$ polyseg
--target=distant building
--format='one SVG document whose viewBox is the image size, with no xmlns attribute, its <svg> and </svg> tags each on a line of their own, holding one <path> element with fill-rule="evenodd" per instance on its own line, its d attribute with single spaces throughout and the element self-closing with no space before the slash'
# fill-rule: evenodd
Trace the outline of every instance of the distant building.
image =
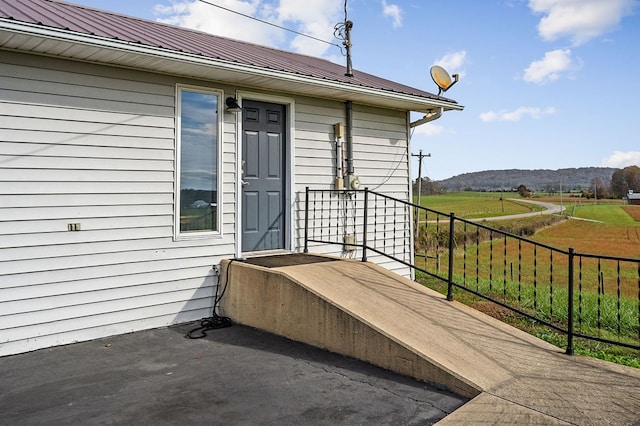
<svg viewBox="0 0 640 426">
<path fill-rule="evenodd" d="M 633 205 L 640 205 L 640 193 L 634 193 L 633 190 L 629 190 L 628 194 L 624 197 L 623 198 L 628 204 Z"/>
</svg>

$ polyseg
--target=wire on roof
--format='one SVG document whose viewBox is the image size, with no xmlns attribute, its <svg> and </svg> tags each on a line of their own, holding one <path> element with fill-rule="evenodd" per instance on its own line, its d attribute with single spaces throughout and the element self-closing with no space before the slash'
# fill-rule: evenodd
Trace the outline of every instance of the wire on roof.
<svg viewBox="0 0 640 426">
<path fill-rule="evenodd" d="M 342 46 L 322 39 L 287 28 L 267 21 L 262 20 L 253 16 L 245 14 L 210 2 L 205 0 L 198 0 L 201 2 L 238 15 L 272 26 L 286 31 L 324 43 L 337 47 L 342 51 Z M 345 2 L 345 14 L 346 12 L 346 0 Z"/>
<path fill-rule="evenodd" d="M 347 70 L 345 75 L 350 77 L 353 76 L 352 69 L 351 49 L 352 45 L 351 40 L 350 33 L 353 27 L 353 23 L 348 20 L 347 9 L 347 0 L 344 0 L 344 21 L 335 25 L 334 28 L 334 37 L 342 41 L 345 51 L 342 50 L 342 46 L 340 49 L 343 54 L 347 59 Z"/>
</svg>

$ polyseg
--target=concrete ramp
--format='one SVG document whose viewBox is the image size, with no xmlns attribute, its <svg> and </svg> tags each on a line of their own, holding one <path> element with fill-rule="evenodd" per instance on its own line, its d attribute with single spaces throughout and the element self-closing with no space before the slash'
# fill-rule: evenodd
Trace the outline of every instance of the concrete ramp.
<svg viewBox="0 0 640 426">
<path fill-rule="evenodd" d="M 505 377 L 491 359 L 473 354 L 455 334 L 456 329 L 448 312 L 451 304 L 439 294 L 371 263 L 314 256 L 309 256 L 307 261 L 293 258 L 300 255 L 294 254 L 251 259 L 246 262 L 232 262 L 229 274 L 229 285 L 222 300 L 221 312 L 236 322 L 251 326 L 361 360 L 426 382 L 444 385 L 455 393 L 468 397 L 475 397 L 486 386 Z"/>
</svg>

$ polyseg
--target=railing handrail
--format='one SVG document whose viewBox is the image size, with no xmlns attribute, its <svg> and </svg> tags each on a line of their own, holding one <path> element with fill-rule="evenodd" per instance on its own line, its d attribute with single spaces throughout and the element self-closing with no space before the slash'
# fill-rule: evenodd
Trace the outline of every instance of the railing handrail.
<svg viewBox="0 0 640 426">
<path fill-rule="evenodd" d="M 624 342 L 618 342 L 598 336 L 585 334 L 574 329 L 574 290 L 575 284 L 574 259 L 592 258 L 602 260 L 637 263 L 638 267 L 638 274 L 640 274 L 640 259 L 577 252 L 572 248 L 565 250 L 527 238 L 474 221 L 456 217 L 454 213 L 447 214 L 404 200 L 366 188 L 358 190 L 338 190 L 328 189 L 311 190 L 308 186 L 305 191 L 304 246 L 304 251 L 308 252 L 308 242 L 327 244 L 347 244 L 343 241 L 332 241 L 329 233 L 327 238 L 318 238 L 309 234 L 310 205 L 309 200 L 312 194 L 321 193 L 340 194 L 352 200 L 357 200 L 357 194 L 364 194 L 364 205 L 361 210 L 362 221 L 360 224 L 362 231 L 361 239 L 362 243 L 350 242 L 349 246 L 362 249 L 362 260 L 367 261 L 367 251 L 371 251 L 379 255 L 384 256 L 414 270 L 419 271 L 437 279 L 447 282 L 447 300 L 453 300 L 452 288 L 455 287 L 471 293 L 528 317 L 559 331 L 567 333 L 567 354 L 573 354 L 573 338 L 578 337 L 640 349 L 640 345 L 629 344 Z M 454 258 L 455 243 L 454 238 L 456 222 L 464 224 L 465 234 L 464 246 L 467 244 L 466 227 L 470 225 L 490 232 L 490 244 L 494 244 L 493 234 L 499 235 L 495 241 L 504 240 L 504 266 L 503 277 L 505 287 L 507 272 L 507 253 L 506 244 L 508 239 L 517 240 L 519 248 L 524 244 L 531 244 L 534 248 L 534 267 L 533 284 L 536 289 L 536 268 L 535 257 L 536 249 L 549 251 L 551 260 L 550 269 L 550 291 L 554 292 L 553 267 L 554 253 L 567 259 L 566 290 L 569 296 L 567 302 L 568 322 L 566 329 L 550 320 L 537 316 L 511 305 L 494 297 L 469 288 L 464 284 L 456 283 L 454 277 Z M 376 215 L 376 209 L 380 209 L 377 201 L 372 208 L 370 198 L 380 199 L 384 200 L 385 215 L 387 202 L 402 205 L 404 209 L 436 215 L 436 221 L 426 222 L 440 224 L 440 216 L 446 217 L 448 224 L 448 261 L 446 278 L 417 265 L 414 258 L 418 255 L 411 250 L 411 255 L 409 261 L 385 250 L 376 247 L 376 231 L 387 235 L 386 222 L 384 232 L 376 230 L 377 223 L 372 224 L 374 238 L 372 242 L 368 240 L 368 235 L 372 232 L 369 228 L 371 209 Z M 579 281 L 580 285 L 580 300 L 582 300 L 582 270 L 580 269 Z M 405 226 L 413 227 L 413 220 L 409 217 Z M 416 240 L 413 234 L 410 239 L 413 248 Z M 640 299 L 639 302 L 638 314 L 640 322 Z M 513 280 L 513 262 L 511 268 L 511 275 Z M 323 197 L 321 203 L 329 202 Z M 355 207 L 353 225 L 355 230 Z M 466 273 L 466 252 L 465 254 L 465 275 Z M 553 304 L 553 294 L 550 294 L 551 301 Z M 598 292 L 598 305 L 601 295 Z M 314 215 L 316 201 L 314 197 Z M 601 320 L 598 316 L 598 328 Z M 618 288 L 618 298 L 621 292 Z M 620 276 L 617 277 L 619 286 Z M 476 245 L 482 242 L 477 240 Z M 618 302 L 618 311 L 621 303 Z M 395 218 L 393 232 L 395 231 Z M 582 259 L 579 266 L 582 267 Z M 640 277 L 638 285 L 640 289 Z"/>
<path fill-rule="evenodd" d="M 311 189 L 306 186 L 307 193 L 314 192 L 339 193 L 366 193 L 398 202 L 412 208 L 416 208 L 427 212 L 444 216 L 448 216 L 452 213 L 446 213 L 400 199 L 378 192 L 370 190 L 367 188 L 354 190 Z M 571 248 L 563 249 L 556 247 L 499 229 L 493 228 L 474 220 L 470 220 L 455 216 L 455 220 L 464 223 L 470 224 L 502 235 L 538 246 L 565 255 L 569 255 Z M 600 254 L 589 253 L 574 251 L 574 256 L 579 257 L 598 258 L 612 260 L 617 260 L 633 262 L 640 262 L 639 258 L 613 256 Z M 305 197 L 305 212 L 308 208 L 307 201 L 308 197 Z M 305 216 L 305 230 L 308 228 L 307 216 Z M 489 216 L 487 220 L 492 219 Z M 323 241 L 314 241 L 317 242 L 325 242 Z M 366 248 L 371 250 L 371 247 Z"/>
</svg>

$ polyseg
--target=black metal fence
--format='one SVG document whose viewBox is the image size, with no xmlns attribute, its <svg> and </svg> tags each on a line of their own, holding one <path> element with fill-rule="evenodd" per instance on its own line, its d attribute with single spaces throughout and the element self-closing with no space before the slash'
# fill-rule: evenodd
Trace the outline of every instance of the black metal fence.
<svg viewBox="0 0 640 426">
<path fill-rule="evenodd" d="M 304 251 L 309 251 L 309 244 L 337 244 L 350 253 L 358 253 L 365 262 L 370 251 L 384 256 L 415 270 L 422 280 L 446 283 L 447 298 L 452 301 L 456 291 L 469 292 L 567 335 L 567 353 L 572 354 L 574 350 L 573 338 L 578 337 L 640 350 L 640 259 L 616 257 L 575 252 L 572 248 L 563 250 L 469 220 L 458 218 L 452 213 L 446 214 L 367 189 L 355 191 L 313 190 L 306 188 Z"/>
</svg>

